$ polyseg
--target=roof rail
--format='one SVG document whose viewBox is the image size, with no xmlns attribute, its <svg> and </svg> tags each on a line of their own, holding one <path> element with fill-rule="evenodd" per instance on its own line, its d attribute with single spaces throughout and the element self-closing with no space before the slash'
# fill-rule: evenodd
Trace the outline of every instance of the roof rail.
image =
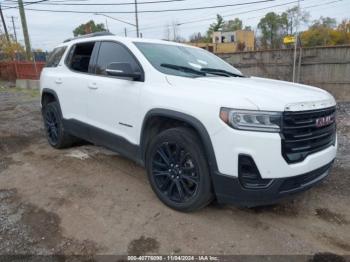
<svg viewBox="0 0 350 262">
<path fill-rule="evenodd" d="M 79 36 L 71 38 L 69 38 L 63 41 L 63 43 L 65 43 L 73 40 L 87 38 L 101 36 L 115 35 L 108 31 L 104 31 L 102 32 L 97 32 L 89 34 Z"/>
</svg>

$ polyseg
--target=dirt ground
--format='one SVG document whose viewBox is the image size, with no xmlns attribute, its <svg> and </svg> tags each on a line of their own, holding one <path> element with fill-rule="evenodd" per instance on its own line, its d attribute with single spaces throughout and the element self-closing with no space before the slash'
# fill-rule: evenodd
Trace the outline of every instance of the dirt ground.
<svg viewBox="0 0 350 262">
<path fill-rule="evenodd" d="M 109 151 L 92 145 L 85 145 L 65 150 L 55 150 L 48 145 L 44 136 L 39 107 L 39 95 L 37 91 L 22 91 L 12 88 L 0 88 L 0 254 L 120 254 L 212 254 L 216 255 L 235 254 L 301 254 L 322 256 L 325 251 L 339 255 L 340 262 L 344 255 L 350 255 L 350 160 L 350 103 L 340 103 L 338 107 L 338 118 L 339 148 L 338 157 L 331 175 L 321 184 L 302 194 L 275 206 L 246 209 L 214 204 L 196 213 L 185 214 L 174 211 L 163 205 L 152 192 L 146 177 L 145 170 L 132 162 Z"/>
</svg>

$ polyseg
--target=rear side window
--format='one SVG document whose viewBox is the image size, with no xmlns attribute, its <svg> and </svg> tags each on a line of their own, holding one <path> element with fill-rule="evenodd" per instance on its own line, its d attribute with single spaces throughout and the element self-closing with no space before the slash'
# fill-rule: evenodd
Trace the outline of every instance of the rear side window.
<svg viewBox="0 0 350 262">
<path fill-rule="evenodd" d="M 142 71 L 138 63 L 128 49 L 120 44 L 113 42 L 102 42 L 101 44 L 96 67 L 96 74 L 101 75 L 107 75 L 106 70 L 107 66 L 112 63 L 119 62 L 129 63 L 136 72 L 140 72 Z"/>
<path fill-rule="evenodd" d="M 95 44 L 95 42 L 90 42 L 86 43 L 82 43 L 74 45 L 71 49 L 68 58 L 67 56 L 66 64 L 69 68 L 75 71 L 86 73 L 90 72 L 89 71 L 89 66 L 93 51 Z"/>
<path fill-rule="evenodd" d="M 45 67 L 57 67 L 67 47 L 65 46 L 61 46 L 63 47 L 58 47 L 56 48 L 50 53 L 46 64 Z"/>
</svg>

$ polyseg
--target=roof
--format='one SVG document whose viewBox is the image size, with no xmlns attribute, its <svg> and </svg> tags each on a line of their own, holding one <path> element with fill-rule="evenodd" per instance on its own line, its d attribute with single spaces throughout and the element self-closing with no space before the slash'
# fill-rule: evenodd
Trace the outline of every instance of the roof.
<svg viewBox="0 0 350 262">
<path fill-rule="evenodd" d="M 164 44 L 173 45 L 184 46 L 188 46 L 188 45 L 180 43 L 170 41 L 155 39 L 140 38 L 124 37 L 114 35 L 108 32 L 98 32 L 100 33 L 95 33 L 81 36 L 73 38 L 68 39 L 61 43 L 60 46 L 68 44 L 72 44 L 79 43 L 88 42 L 92 40 L 96 41 L 107 40 L 113 40 L 123 42 L 135 43 L 136 42 L 149 43 Z"/>
</svg>

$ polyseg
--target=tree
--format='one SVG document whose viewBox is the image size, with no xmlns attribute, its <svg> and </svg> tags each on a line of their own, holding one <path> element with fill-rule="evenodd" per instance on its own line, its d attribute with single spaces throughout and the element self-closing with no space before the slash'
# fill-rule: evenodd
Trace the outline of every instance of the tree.
<svg viewBox="0 0 350 262">
<path fill-rule="evenodd" d="M 350 20 L 345 19 L 338 25 L 337 30 L 339 32 L 341 36 L 339 40 L 344 44 L 350 44 Z"/>
<path fill-rule="evenodd" d="M 249 31 L 253 31 L 251 26 L 246 26 L 245 25 L 244 30 Z"/>
<path fill-rule="evenodd" d="M 345 33 L 350 33 L 350 20 L 345 19 L 338 25 L 337 30 L 342 32 Z"/>
<path fill-rule="evenodd" d="M 322 17 L 322 15 L 319 19 L 314 21 L 312 26 L 310 27 L 316 27 L 314 28 L 322 27 L 331 29 L 336 27 L 337 23 L 335 18 L 326 17 Z"/>
<path fill-rule="evenodd" d="M 25 54 L 25 50 L 23 46 L 19 43 L 14 41 L 14 40 L 11 36 L 9 42 L 4 34 L 1 35 L 0 36 L 0 53 L 2 57 L 2 59 L 7 60 L 15 60 L 17 56 L 21 54 Z"/>
<path fill-rule="evenodd" d="M 309 29 L 301 33 L 301 37 L 302 45 L 308 47 L 326 45 L 333 45 L 350 44 L 350 25 L 349 21 L 345 20 L 336 28 L 336 20 L 332 18 L 326 17 L 326 18 L 322 17 L 315 21 L 313 25 L 311 25 Z"/>
<path fill-rule="evenodd" d="M 170 25 L 168 24 L 166 24 L 164 28 L 164 39 L 170 41 L 171 39 Z"/>
<path fill-rule="evenodd" d="M 195 33 L 193 33 L 190 37 L 190 42 L 195 43 L 201 42 L 202 43 L 210 43 L 211 41 L 211 39 L 205 36 L 204 36 L 199 32 Z"/>
<path fill-rule="evenodd" d="M 273 12 L 269 12 L 261 19 L 258 25 L 258 27 L 261 31 L 262 35 L 261 39 L 261 43 L 264 48 L 280 48 L 282 43 L 282 37 L 285 33 L 285 21 L 286 17 L 285 16 L 283 17 Z"/>
<path fill-rule="evenodd" d="M 88 34 L 96 32 L 99 32 L 106 31 L 105 27 L 103 23 L 97 24 L 92 20 L 91 20 L 87 22 L 87 23 L 79 25 L 78 27 L 73 30 L 73 35 L 76 36 Z"/>
<path fill-rule="evenodd" d="M 213 33 L 214 32 L 218 31 L 222 29 L 224 24 L 224 20 L 222 16 L 218 14 L 217 15 L 216 22 L 212 23 L 209 28 L 207 32 L 208 39 L 209 38 L 211 38 Z"/>
<path fill-rule="evenodd" d="M 180 42 L 181 36 L 180 38 L 179 31 L 179 24 L 178 22 L 174 20 L 173 22 L 172 20 L 171 29 L 173 36 L 173 41 L 176 42 Z"/>
<path fill-rule="evenodd" d="M 230 20 L 226 22 L 225 21 L 222 27 L 222 30 L 225 32 L 230 32 L 240 30 L 242 30 L 243 26 L 242 20 L 238 19 L 240 18 L 235 18 L 234 20 Z"/>
<path fill-rule="evenodd" d="M 300 26 L 300 23 L 306 24 L 309 20 L 310 16 L 309 12 L 303 11 L 297 6 L 294 7 L 289 9 L 285 12 L 284 11 L 281 15 L 282 21 L 286 24 L 284 24 L 287 34 L 293 35 L 296 31 L 296 28 Z"/>
</svg>

